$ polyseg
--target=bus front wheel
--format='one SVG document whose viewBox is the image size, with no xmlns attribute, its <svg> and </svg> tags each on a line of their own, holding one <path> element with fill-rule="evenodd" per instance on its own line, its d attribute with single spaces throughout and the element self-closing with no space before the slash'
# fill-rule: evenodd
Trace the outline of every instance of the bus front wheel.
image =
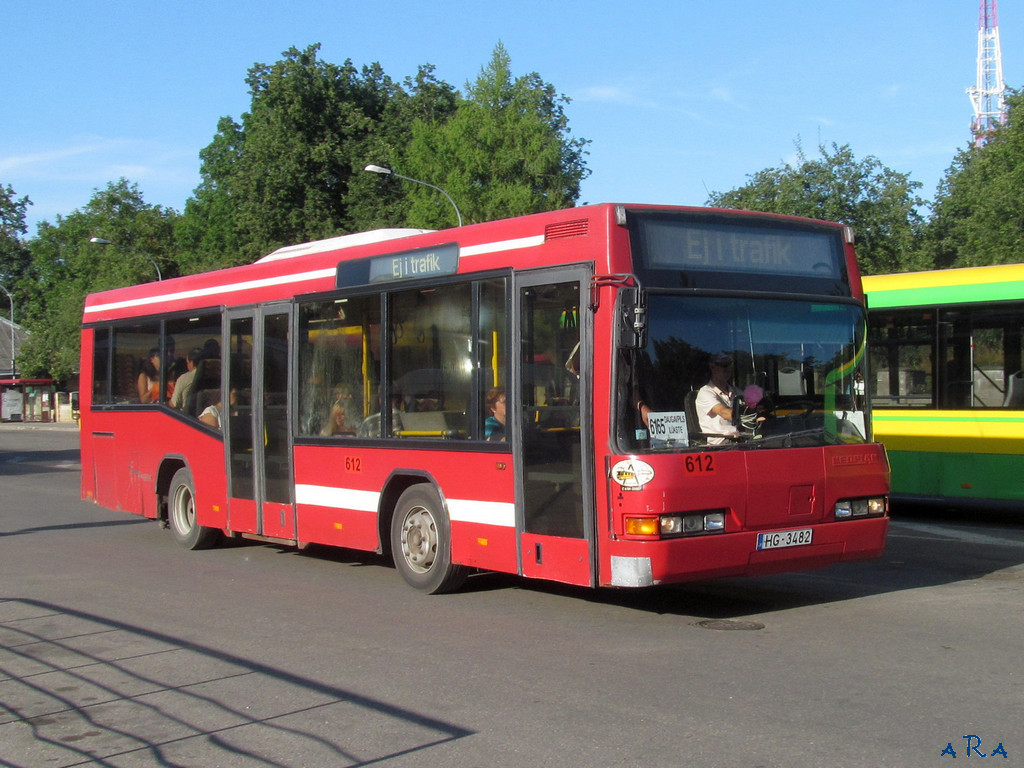
<svg viewBox="0 0 1024 768">
<path fill-rule="evenodd" d="M 439 594 L 457 590 L 464 582 L 468 574 L 467 567 L 452 564 L 450 524 L 438 494 L 429 486 L 421 484 L 408 488 L 400 497 L 391 522 L 391 539 L 393 558 L 398 571 L 409 585 L 428 594 Z"/>
<path fill-rule="evenodd" d="M 198 525 L 196 521 L 194 491 L 189 469 L 182 468 L 175 473 L 171 480 L 168 512 L 169 526 L 177 543 L 189 550 L 206 549 L 216 544 L 220 536 L 219 529 Z"/>
</svg>

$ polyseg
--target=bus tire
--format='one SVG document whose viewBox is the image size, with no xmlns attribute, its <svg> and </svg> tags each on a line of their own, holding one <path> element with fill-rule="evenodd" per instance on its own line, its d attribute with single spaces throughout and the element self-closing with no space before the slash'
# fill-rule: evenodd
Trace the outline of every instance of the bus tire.
<svg viewBox="0 0 1024 768">
<path fill-rule="evenodd" d="M 220 530 L 196 524 L 194 490 L 189 469 L 180 468 L 171 479 L 168 506 L 168 523 L 176 542 L 185 548 L 191 550 L 205 549 L 214 546 L 220 538 Z"/>
<path fill-rule="evenodd" d="M 417 484 L 404 491 L 398 501 L 391 523 L 391 542 L 393 559 L 398 571 L 409 585 L 428 594 L 440 594 L 457 590 L 464 582 L 468 574 L 467 567 L 452 564 L 450 523 L 437 492 L 429 485 Z"/>
</svg>

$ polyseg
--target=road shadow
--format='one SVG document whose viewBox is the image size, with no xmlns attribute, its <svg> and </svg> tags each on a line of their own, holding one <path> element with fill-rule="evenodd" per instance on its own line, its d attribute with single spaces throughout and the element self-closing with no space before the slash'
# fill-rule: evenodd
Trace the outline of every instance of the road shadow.
<svg viewBox="0 0 1024 768">
<path fill-rule="evenodd" d="M 886 548 L 879 559 L 836 564 L 823 569 L 748 578 L 730 578 L 642 588 L 588 588 L 527 579 L 515 575 L 486 572 L 473 573 L 457 594 L 424 599 L 458 599 L 462 596 L 505 590 L 523 590 L 653 613 L 693 617 L 695 621 L 708 619 L 733 620 L 798 608 L 943 585 L 968 580 L 1013 577 L 1024 579 L 1024 573 L 1014 575 L 1013 569 L 1024 563 L 1024 525 L 1020 520 L 1015 527 L 1001 527 L 997 517 L 984 526 L 964 525 L 962 519 L 926 516 L 892 521 Z M 303 551 L 302 556 L 349 565 L 395 569 L 388 556 L 312 544 Z M 294 549 L 277 545 L 256 544 L 277 548 L 282 554 L 295 553 Z"/>
<path fill-rule="evenodd" d="M 105 520 L 89 521 L 43 526 L 35 526 L 9 531 L 0 531 L 0 538 L 50 532 L 97 528 L 114 527 L 143 524 L 151 521 L 145 518 L 134 516 L 119 520 Z"/>
<path fill-rule="evenodd" d="M 1024 561 L 1024 512 L 1006 508 L 980 507 L 967 508 L 930 504 L 914 504 L 900 501 L 894 504 L 889 539 L 884 553 L 878 560 L 839 564 L 819 570 L 743 579 L 736 578 L 634 589 L 588 589 L 525 579 L 511 574 L 474 573 L 460 592 L 449 599 L 500 590 L 526 590 L 655 613 L 726 620 L 814 605 L 943 585 L 973 579 L 1024 578 L 1017 570 Z M 351 566 L 389 569 L 388 577 L 398 578 L 388 556 L 312 544 L 302 550 L 279 545 L 232 539 L 221 545 L 262 547 Z M 14 466 L 20 473 L 56 471 L 52 467 L 79 460 L 78 449 L 58 449 L 0 453 L 0 475 Z M 95 521 L 76 523 L 71 527 L 135 524 L 148 521 L 128 515 L 123 522 Z M 2 534 L 8 536 L 49 530 L 42 526 Z M 25 457 L 14 463 L 2 463 L 13 455 Z"/>
<path fill-rule="evenodd" d="M 248 763 L 272 768 L 298 765 L 373 766 L 405 755 L 429 765 L 432 748 L 472 735 L 466 728 L 396 705 L 185 640 L 64 606 L 30 599 L 0 597 L 0 764 L 11 766 L 150 765 L 190 767 Z"/>
<path fill-rule="evenodd" d="M 701 619 L 740 619 L 792 609 L 939 586 L 975 579 L 1024 580 L 1024 528 L 1019 524 L 1011 529 L 1000 527 L 994 519 L 991 527 L 964 526 L 961 521 L 923 516 L 910 521 L 893 520 L 884 554 L 876 560 L 836 564 L 822 569 L 751 578 L 731 578 L 653 587 L 635 590 L 617 589 L 593 590 L 534 582 L 520 582 L 517 587 L 565 595 L 578 599 L 656 613 L 695 617 Z"/>
<path fill-rule="evenodd" d="M 5 450 L 0 452 L 0 477 L 7 476 L 41 474 L 60 472 L 80 472 L 80 452 L 78 448 L 71 449 L 17 451 Z"/>
</svg>

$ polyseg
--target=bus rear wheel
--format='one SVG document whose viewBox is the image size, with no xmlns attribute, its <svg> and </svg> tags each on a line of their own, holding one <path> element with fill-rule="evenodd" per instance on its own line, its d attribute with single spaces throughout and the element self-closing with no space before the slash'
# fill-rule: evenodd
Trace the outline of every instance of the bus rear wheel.
<svg viewBox="0 0 1024 768">
<path fill-rule="evenodd" d="M 217 543 L 220 537 L 220 530 L 196 524 L 194 490 L 189 469 L 182 468 L 175 473 L 171 480 L 168 507 L 168 522 L 176 542 L 187 549 L 193 550 L 210 548 Z"/>
<path fill-rule="evenodd" d="M 409 585 L 428 594 L 438 594 L 455 591 L 463 584 L 468 574 L 466 566 L 454 565 L 451 560 L 451 543 L 450 524 L 438 494 L 429 486 L 421 484 L 410 487 L 399 498 L 391 523 L 391 546 L 396 568 Z"/>
</svg>

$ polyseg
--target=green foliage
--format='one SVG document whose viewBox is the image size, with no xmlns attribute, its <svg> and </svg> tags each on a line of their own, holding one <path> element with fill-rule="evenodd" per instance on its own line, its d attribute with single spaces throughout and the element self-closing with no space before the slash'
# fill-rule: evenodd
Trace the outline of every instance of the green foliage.
<svg viewBox="0 0 1024 768">
<path fill-rule="evenodd" d="M 1024 261 L 1024 94 L 1014 93 L 1007 100 L 1008 111 L 1006 123 L 994 130 L 980 146 L 972 145 L 958 153 L 939 188 L 934 207 L 934 214 L 926 230 L 926 248 L 938 267 L 963 267 Z"/>
<path fill-rule="evenodd" d="M 349 60 L 339 66 L 319 60 L 317 44 L 300 51 L 292 47 L 273 65 L 258 64 L 249 70 L 247 81 L 252 99 L 250 110 L 243 115 L 240 123 L 222 117 L 214 141 L 202 151 L 202 183 L 188 204 L 178 235 L 186 252 L 182 264 L 190 271 L 247 262 L 281 246 L 379 226 L 384 215 L 403 210 L 402 198 L 367 179 L 361 169 L 370 161 L 398 155 L 414 119 L 440 119 L 449 114 L 455 101 L 450 87 L 433 79 L 431 67 L 422 67 L 408 92 L 395 84 L 376 63 L 357 70 Z"/>
<path fill-rule="evenodd" d="M 467 221 L 479 221 L 572 206 L 578 197 L 580 183 L 587 173 L 583 163 L 585 140 L 569 139 L 564 98 L 535 74 L 513 79 L 507 52 L 499 43 L 490 62 L 462 99 L 453 87 L 435 77 L 432 65 L 424 65 L 400 86 L 375 63 L 357 70 L 350 60 L 338 66 L 318 59 L 319 45 L 287 50 L 278 63 L 254 65 L 246 79 L 253 102 L 240 121 L 222 117 L 213 141 L 200 154 L 202 180 L 177 226 L 181 270 L 190 272 L 249 262 L 282 245 L 388 226 L 442 227 L 456 224 L 451 204 L 435 191 L 393 177 L 386 179 L 362 172 L 367 163 L 391 167 L 398 173 L 444 188 L 457 201 Z"/>
<path fill-rule="evenodd" d="M 17 282 L 25 273 L 31 261 L 31 255 L 23 240 L 27 231 L 26 220 L 27 206 L 32 203 L 27 196 L 16 199 L 14 189 L 9 185 L 0 185 L 0 283 L 14 295 Z M 7 306 L 5 295 L 0 303 Z"/>
<path fill-rule="evenodd" d="M 460 101 L 454 115 L 447 122 L 417 120 L 412 127 L 412 135 L 402 173 L 444 188 L 456 200 L 466 224 L 570 207 L 578 200 L 581 181 L 589 174 L 584 161 L 586 140 L 569 138 L 568 122 L 564 109 L 569 100 L 534 73 L 513 79 L 510 56 L 499 42 L 488 65 L 482 69 L 475 83 L 466 83 L 466 98 Z M 410 226 L 441 227 L 455 225 L 455 214 L 447 200 L 430 189 L 420 187 L 407 190 L 412 203 L 407 220 Z"/>
<path fill-rule="evenodd" d="M 246 78 L 252 105 L 239 119 L 221 117 L 211 143 L 200 152 L 201 182 L 181 213 L 146 204 L 136 186 L 123 178 L 96 192 L 86 206 L 50 223 L 44 222 L 26 248 L 22 241 L 27 198 L 16 199 L 10 187 L 0 189 L 0 278 L 17 281 L 26 309 L 18 315 L 32 333 L 21 354 L 19 368 L 31 375 L 69 376 L 78 366 L 79 328 L 84 297 L 92 292 L 154 279 L 156 262 L 165 278 L 247 263 L 283 245 L 376 228 L 397 226 L 438 227 L 455 223 L 449 202 L 422 186 L 363 172 L 368 163 L 393 167 L 395 171 L 449 189 L 472 222 L 572 206 L 584 175 L 585 140 L 570 139 L 564 106 L 569 102 L 535 74 L 513 79 L 507 52 L 500 44 L 464 99 L 426 64 L 399 86 L 376 63 L 357 69 L 349 60 L 338 66 L 319 59 L 319 45 L 287 50 L 276 64 L 254 64 Z M 92 236 L 107 239 L 118 246 L 91 244 Z"/>
<path fill-rule="evenodd" d="M 717 207 L 744 209 L 810 217 L 852 225 L 856 233 L 858 260 L 864 274 L 875 274 L 928 268 L 929 264 L 921 255 L 919 242 L 924 223 L 919 210 L 926 203 L 916 194 L 921 183 L 911 181 L 907 175 L 889 169 L 873 156 L 857 161 L 849 145 L 819 146 L 820 159 L 807 159 L 798 143 L 798 164 L 762 170 L 752 175 L 748 184 L 728 192 L 711 194 L 707 204 Z"/>
<path fill-rule="evenodd" d="M 165 278 L 178 274 L 173 255 L 173 232 L 178 215 L 172 210 L 145 204 L 138 186 L 122 179 L 94 193 L 88 205 L 65 216 L 57 216 L 56 224 L 40 223 L 36 237 L 29 242 L 33 261 L 18 286 L 26 307 L 19 320 L 31 333 L 19 355 L 19 371 L 30 376 L 51 376 L 59 380 L 67 379 L 78 367 L 79 334 L 85 295 L 96 291 L 156 280 L 155 262 Z M 114 244 L 105 246 L 89 242 L 92 237 L 100 237 Z"/>
</svg>

